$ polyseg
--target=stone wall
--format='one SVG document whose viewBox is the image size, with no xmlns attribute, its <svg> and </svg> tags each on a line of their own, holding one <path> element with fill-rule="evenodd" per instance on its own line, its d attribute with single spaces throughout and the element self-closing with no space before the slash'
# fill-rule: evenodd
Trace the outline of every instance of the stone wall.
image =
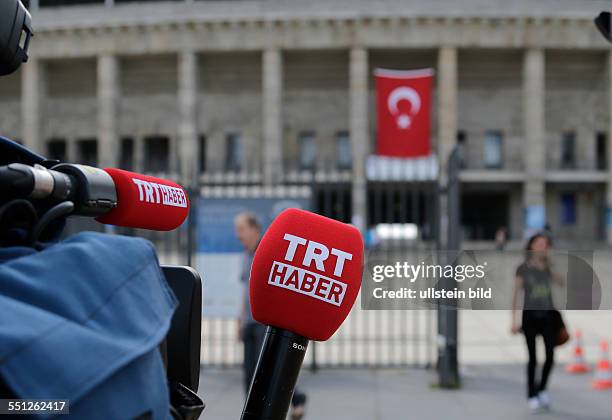
<svg viewBox="0 0 612 420">
<path fill-rule="evenodd" d="M 596 156 L 595 141 L 597 132 L 606 132 L 608 123 L 606 56 L 603 52 L 575 51 L 549 51 L 546 55 L 546 100 L 545 104 L 546 118 L 547 166 L 551 169 L 559 169 L 560 165 L 562 136 L 564 132 L 574 132 L 576 136 L 576 157 L 577 169 L 583 169 L 592 170 L 596 169 Z"/>
<path fill-rule="evenodd" d="M 523 161 L 524 133 L 522 119 L 522 52 L 517 50 L 502 51 L 498 50 L 461 50 L 459 54 L 458 71 L 459 98 L 458 127 L 466 135 L 465 150 L 465 164 L 467 169 L 484 169 L 484 138 L 487 130 L 500 130 L 503 136 L 502 169 L 523 170 Z"/>
</svg>

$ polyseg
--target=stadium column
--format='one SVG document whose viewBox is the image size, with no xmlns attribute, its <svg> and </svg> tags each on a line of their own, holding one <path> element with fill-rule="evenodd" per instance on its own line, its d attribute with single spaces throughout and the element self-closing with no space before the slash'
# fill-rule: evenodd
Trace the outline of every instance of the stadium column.
<svg viewBox="0 0 612 420">
<path fill-rule="evenodd" d="M 608 143 L 606 160 L 607 164 L 608 177 L 606 185 L 606 212 L 605 217 L 606 237 L 608 242 L 612 243 L 612 149 L 611 145 L 612 137 L 612 51 L 607 53 L 607 85 L 608 107 L 608 120 L 607 139 Z"/>
<path fill-rule="evenodd" d="M 119 146 L 117 126 L 117 104 L 119 96 L 119 69 L 118 58 L 113 54 L 105 53 L 97 57 L 97 77 L 98 123 L 98 146 L 99 156 L 98 160 L 101 167 L 116 167 L 118 163 Z"/>
<path fill-rule="evenodd" d="M 198 175 L 198 149 L 197 126 L 197 77 L 198 69 L 197 54 L 193 51 L 184 51 L 179 54 L 178 82 L 179 88 L 179 109 L 180 113 L 179 132 L 179 148 L 180 170 L 181 179 L 189 186 L 195 186 Z"/>
<path fill-rule="evenodd" d="M 545 148 L 544 117 L 545 73 L 545 50 L 532 48 L 525 51 L 523 67 L 523 103 L 524 135 L 524 157 L 526 178 L 524 183 L 523 196 L 524 220 L 524 232 L 526 236 L 544 228 L 546 223 L 545 198 L 545 173 L 546 169 Z"/>
<path fill-rule="evenodd" d="M 349 119 L 351 146 L 353 156 L 352 179 L 352 222 L 362 233 L 367 226 L 367 183 L 365 169 L 365 162 L 367 157 L 369 142 L 368 123 L 369 119 L 368 110 L 368 86 L 369 78 L 368 51 L 360 47 L 355 47 L 350 50 L 349 81 L 349 90 L 350 114 Z"/>
<path fill-rule="evenodd" d="M 282 51 L 277 48 L 271 48 L 263 51 L 262 64 L 263 108 L 263 170 L 264 184 L 271 185 L 282 182 L 283 178 L 283 139 L 282 108 L 283 72 Z"/>
<path fill-rule="evenodd" d="M 35 57 L 30 56 L 28 63 L 21 68 L 22 76 L 22 100 L 21 104 L 22 122 L 22 136 L 24 145 L 32 150 L 44 155 L 46 153 L 41 135 L 41 105 L 44 94 L 45 74 L 43 62 Z"/>
</svg>

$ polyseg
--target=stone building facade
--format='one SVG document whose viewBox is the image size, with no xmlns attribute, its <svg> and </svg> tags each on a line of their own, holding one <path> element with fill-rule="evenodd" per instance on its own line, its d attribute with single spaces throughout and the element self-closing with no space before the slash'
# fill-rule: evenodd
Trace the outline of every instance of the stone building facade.
<svg viewBox="0 0 612 420">
<path fill-rule="evenodd" d="M 511 238 L 520 239 L 529 225 L 548 223 L 556 237 L 578 243 L 612 241 L 612 146 L 612 49 L 597 32 L 591 19 L 608 3 L 599 0 L 439 1 L 285 0 L 199 0 L 132 2 L 117 0 L 32 0 L 31 8 L 36 31 L 29 63 L 14 75 L 0 80 L 0 132 L 42 153 L 74 161 L 124 167 L 213 184 L 252 184 L 271 185 L 306 181 L 314 169 L 318 181 L 348 183 L 353 220 L 367 225 L 366 158 L 375 149 L 376 129 L 373 69 L 380 67 L 395 69 L 434 68 L 436 72 L 432 118 L 432 141 L 442 163 L 457 142 L 463 144 L 462 199 L 464 237 L 470 240 L 491 240 L 496 227 L 508 226 Z"/>
</svg>

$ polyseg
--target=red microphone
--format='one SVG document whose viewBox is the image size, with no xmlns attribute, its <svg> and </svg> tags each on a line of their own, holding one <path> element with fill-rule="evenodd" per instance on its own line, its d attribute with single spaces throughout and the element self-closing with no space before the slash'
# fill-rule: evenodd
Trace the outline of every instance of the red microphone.
<svg viewBox="0 0 612 420">
<path fill-rule="evenodd" d="M 96 218 L 100 223 L 162 231 L 172 230 L 180 226 L 186 218 L 189 212 L 189 200 L 186 191 L 179 185 L 171 181 L 112 168 L 104 168 L 104 171 L 110 175 L 114 183 L 117 195 L 117 207 L 112 209 L 107 213 Z"/>
<path fill-rule="evenodd" d="M 278 420 L 285 419 L 309 340 L 324 341 L 332 336 L 350 312 L 360 289 L 363 271 L 364 244 L 360 233 L 355 227 L 312 213 L 297 209 L 287 209 L 276 218 L 261 240 L 253 259 L 250 280 L 250 300 L 253 318 L 257 321 L 268 326 L 262 348 L 242 414 L 242 419 L 265 419 Z"/>
<path fill-rule="evenodd" d="M 162 231 L 174 230 L 183 223 L 189 212 L 189 200 L 186 191 L 179 185 L 171 181 L 118 169 L 110 168 L 101 169 L 84 165 L 62 163 L 54 166 L 50 170 L 39 167 L 29 168 L 28 172 L 32 172 L 33 186 L 30 196 L 58 201 L 71 200 L 75 206 L 73 214 L 94 217 L 102 223 L 120 226 Z"/>
</svg>

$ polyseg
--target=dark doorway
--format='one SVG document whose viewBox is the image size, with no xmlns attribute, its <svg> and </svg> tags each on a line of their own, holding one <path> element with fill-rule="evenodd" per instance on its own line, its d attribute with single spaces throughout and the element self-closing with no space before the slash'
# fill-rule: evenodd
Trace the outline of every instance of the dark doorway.
<svg viewBox="0 0 612 420">
<path fill-rule="evenodd" d="M 509 194 L 502 192 L 467 192 L 462 194 L 461 203 L 461 211 L 462 227 L 464 231 L 464 239 L 469 240 L 494 240 L 496 231 L 501 227 L 509 228 Z"/>
<path fill-rule="evenodd" d="M 77 141 L 77 162 L 86 165 L 93 166 L 97 166 L 98 161 L 97 140 L 95 139 L 82 139 Z"/>
<path fill-rule="evenodd" d="M 169 140 L 167 137 L 159 136 L 153 136 L 145 138 L 145 172 L 152 173 L 167 173 L 169 169 L 169 160 L 168 158 L 170 149 L 169 146 Z"/>
<path fill-rule="evenodd" d="M 58 160 L 62 162 L 66 161 L 67 157 L 67 148 L 65 139 L 52 139 L 47 142 L 47 158 L 54 160 Z"/>
<path fill-rule="evenodd" d="M 599 131 L 596 135 L 596 169 L 601 170 L 606 170 L 608 166 L 607 157 L 607 134 Z"/>
<path fill-rule="evenodd" d="M 120 145 L 120 168 L 126 170 L 130 171 L 134 169 L 134 139 L 130 137 L 121 138 Z"/>
</svg>

